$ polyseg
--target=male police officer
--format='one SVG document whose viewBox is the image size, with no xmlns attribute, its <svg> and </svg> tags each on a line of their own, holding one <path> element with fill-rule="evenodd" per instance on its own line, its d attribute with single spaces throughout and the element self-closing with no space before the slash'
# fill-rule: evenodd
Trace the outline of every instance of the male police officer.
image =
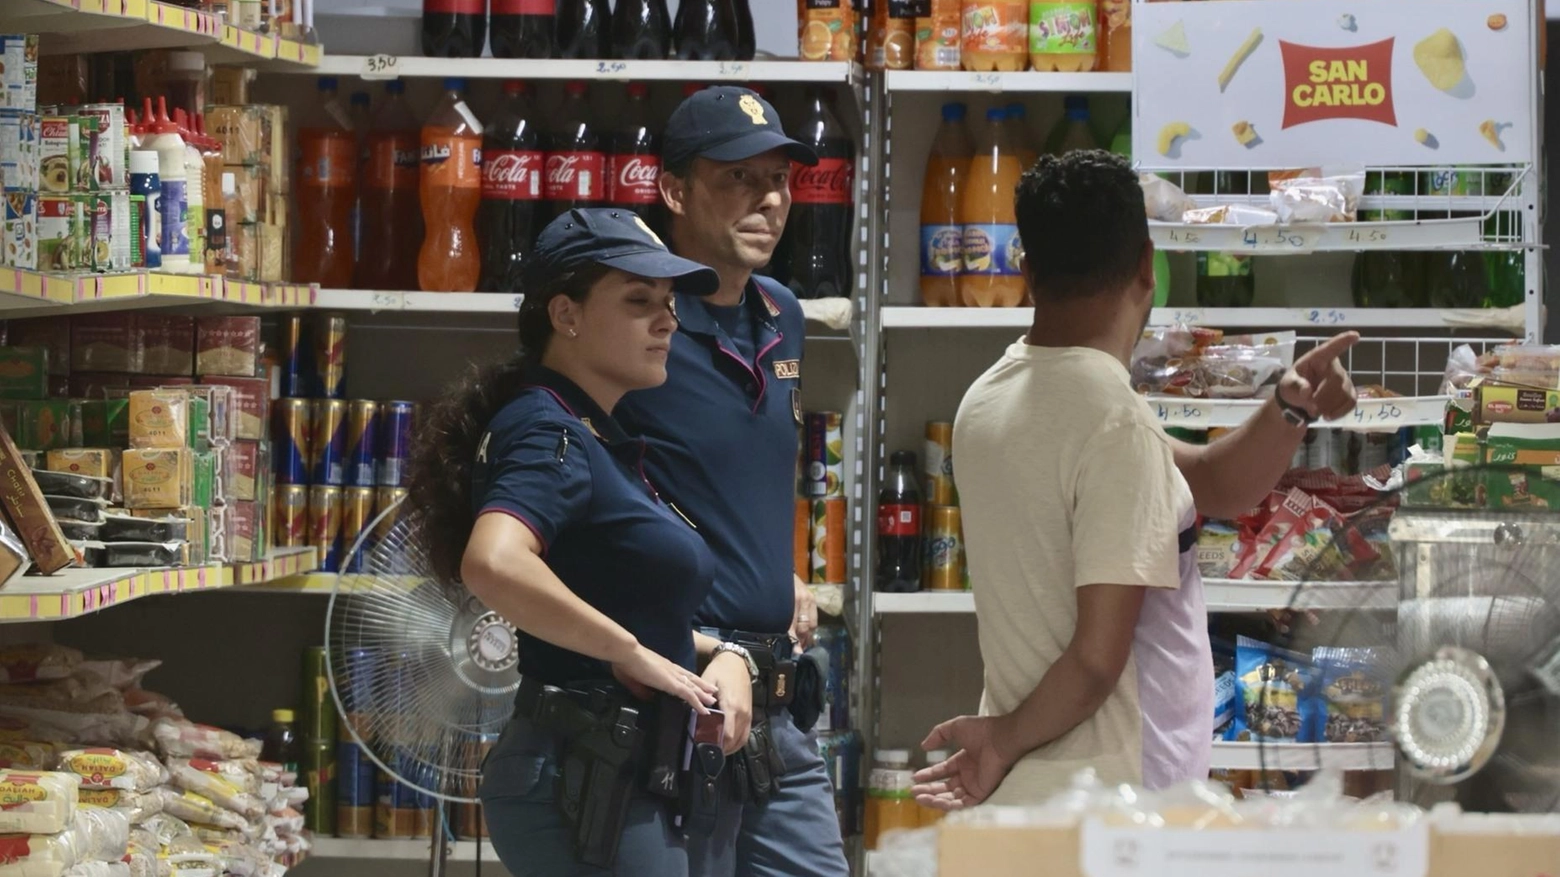
<svg viewBox="0 0 1560 877">
<path fill-rule="evenodd" d="M 674 336 L 665 385 L 629 394 L 618 406 L 619 419 L 649 443 L 646 461 L 652 480 L 703 535 L 717 562 L 716 585 L 699 613 L 701 656 L 709 659 L 703 676 L 719 688 L 718 706 L 725 712 L 733 798 L 712 838 L 689 840 L 692 872 L 713 877 L 741 874 L 762 877 L 843 877 L 848 874 L 830 784 L 812 734 L 797 727 L 786 707 L 795 687 L 789 673 L 793 630 L 805 640 L 814 624 L 812 603 L 793 571 L 794 482 L 804 321 L 796 297 L 776 281 L 752 273 L 769 262 L 784 227 L 791 200 L 789 186 L 792 163 L 816 164 L 813 150 L 786 136 L 775 109 L 748 88 L 714 87 L 689 96 L 666 123 L 661 190 L 668 213 L 671 250 L 716 269 L 721 288 L 706 299 L 678 293 L 675 303 L 681 329 Z"/>
</svg>

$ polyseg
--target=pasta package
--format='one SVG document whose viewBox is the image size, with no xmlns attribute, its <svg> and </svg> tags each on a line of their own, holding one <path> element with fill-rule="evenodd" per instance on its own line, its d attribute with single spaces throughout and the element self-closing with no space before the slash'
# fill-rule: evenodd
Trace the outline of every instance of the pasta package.
<svg viewBox="0 0 1560 877">
<path fill-rule="evenodd" d="M 159 791 L 163 801 L 164 812 L 187 822 L 201 822 L 221 828 L 242 830 L 249 824 L 245 818 L 220 806 L 206 796 L 186 790 L 182 792 L 163 786 Z"/>
<path fill-rule="evenodd" d="M 0 801 L 8 802 L 0 811 L 0 833 L 41 834 L 54 834 L 62 831 L 69 825 L 77 807 L 80 781 L 72 774 L 45 772 L 0 771 Z"/>
<path fill-rule="evenodd" d="M 72 750 L 61 754 L 58 765 L 59 771 L 75 774 L 81 778 L 83 788 L 146 791 L 166 782 L 167 772 L 156 758 L 148 753 L 101 748 Z"/>
<path fill-rule="evenodd" d="M 247 740 L 222 729 L 197 724 L 181 718 L 162 718 L 153 725 L 153 735 L 163 755 L 168 758 L 206 758 L 216 760 L 258 758 L 261 747 L 260 741 Z"/>
<path fill-rule="evenodd" d="M 222 807 L 242 816 L 247 820 L 258 819 L 265 814 L 265 803 L 250 788 L 258 791 L 258 776 L 247 772 L 235 765 L 203 759 L 172 759 L 169 766 L 173 784 L 179 788 L 205 797 Z"/>
<path fill-rule="evenodd" d="M 123 813 L 132 825 L 140 825 L 153 816 L 162 813 L 163 803 L 161 795 L 154 790 L 145 792 L 122 789 L 95 789 L 83 788 L 79 794 L 79 810 L 100 809 L 113 810 Z"/>
</svg>

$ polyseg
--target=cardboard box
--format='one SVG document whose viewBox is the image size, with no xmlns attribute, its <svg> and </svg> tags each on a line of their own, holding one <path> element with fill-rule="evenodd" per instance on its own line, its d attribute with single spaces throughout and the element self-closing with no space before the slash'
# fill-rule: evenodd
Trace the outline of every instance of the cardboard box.
<svg viewBox="0 0 1560 877">
<path fill-rule="evenodd" d="M 234 175 L 235 196 L 224 201 L 225 221 L 230 225 L 259 222 L 266 218 L 267 190 L 265 168 L 253 166 L 227 165 L 222 173 Z"/>
<path fill-rule="evenodd" d="M 47 399 L 16 402 L 15 442 L 20 448 L 36 451 L 46 451 L 70 446 L 74 437 L 80 434 L 80 426 L 72 422 L 72 402 L 65 399 Z"/>
<path fill-rule="evenodd" d="M 208 385 L 231 387 L 234 393 L 232 410 L 236 411 L 234 437 L 238 439 L 261 440 L 267 436 L 269 420 L 270 383 L 266 378 L 250 378 L 219 376 L 202 376 L 201 382 Z"/>
<path fill-rule="evenodd" d="M 141 373 L 148 375 L 188 377 L 194 373 L 195 353 L 195 320 L 190 316 L 145 312 L 137 315 L 134 332 L 137 336 L 134 343 L 142 352 Z"/>
<path fill-rule="evenodd" d="M 5 343 L 10 345 L 47 348 L 48 354 L 48 370 L 51 375 L 69 375 L 71 362 L 70 352 L 71 326 L 69 317 L 45 317 L 10 321 Z"/>
<path fill-rule="evenodd" d="M 70 376 L 69 391 L 67 395 L 88 400 L 101 400 L 107 398 L 115 391 L 122 391 L 129 386 L 130 376 L 125 374 L 86 372 L 73 372 Z"/>
<path fill-rule="evenodd" d="M 18 448 L 8 433 L 0 429 L 0 503 L 37 568 L 45 574 L 51 574 L 76 563 L 76 555 L 61 531 Z"/>
<path fill-rule="evenodd" d="M 39 71 L 39 38 L 37 33 L 0 35 L 0 108 L 12 110 L 31 111 L 36 109 Z"/>
<path fill-rule="evenodd" d="M 261 560 L 265 554 L 265 547 L 262 538 L 259 504 L 255 502 L 234 502 L 227 507 L 230 562 L 241 562 Z"/>
<path fill-rule="evenodd" d="M 287 244 L 285 229 L 279 226 L 268 224 L 257 225 L 259 254 L 258 263 L 258 273 L 260 281 L 269 282 L 279 282 L 285 280 L 290 273 L 286 249 Z"/>
<path fill-rule="evenodd" d="M 64 472 L 101 478 L 113 478 L 118 465 L 119 452 L 105 448 L 72 448 L 55 450 L 47 452 L 45 468 L 49 471 Z"/>
<path fill-rule="evenodd" d="M 240 104 L 209 106 L 206 111 L 207 132 L 221 143 L 224 164 L 229 165 L 265 168 L 268 164 L 270 141 L 270 114 L 268 108 L 261 105 Z"/>
<path fill-rule="evenodd" d="M 72 372 L 142 373 L 144 365 L 144 350 L 139 346 L 140 336 L 136 330 L 137 314 L 125 312 L 121 313 L 85 314 L 72 317 L 71 333 Z"/>
<path fill-rule="evenodd" d="M 0 188 L 7 192 L 34 193 L 38 190 L 39 155 L 39 115 L 30 111 L 23 112 L 0 110 Z"/>
<path fill-rule="evenodd" d="M 0 347 L 0 399 L 23 400 L 47 399 L 49 386 L 49 352 L 46 348 L 29 346 Z"/>
<path fill-rule="evenodd" d="M 4 194 L 4 210 L 3 225 L 0 229 L 0 238 L 4 243 L 3 255 L 0 259 L 5 265 L 26 270 L 37 270 L 38 264 L 37 198 L 33 193 L 11 191 Z"/>
<path fill-rule="evenodd" d="M 82 404 L 82 421 L 83 443 L 89 446 L 123 448 L 129 444 L 129 403 L 127 398 L 86 400 Z"/>
<path fill-rule="evenodd" d="M 1497 423 L 1488 428 L 1486 440 L 1486 462 L 1493 466 L 1511 466 L 1524 468 L 1508 470 L 1495 469 L 1484 472 L 1488 507 L 1498 509 L 1527 508 L 1560 508 L 1560 423 Z"/>
<path fill-rule="evenodd" d="M 129 443 L 132 448 L 144 449 L 189 447 L 189 395 L 176 389 L 132 390 L 129 400 Z"/>
<path fill-rule="evenodd" d="M 261 321 L 260 317 L 231 316 L 227 317 L 202 317 L 196 322 L 195 360 L 197 373 L 205 376 L 258 377 L 261 361 Z"/>
<path fill-rule="evenodd" d="M 39 155 L 39 193 L 44 194 L 61 194 L 70 192 L 77 174 L 80 161 L 78 122 L 71 117 L 63 115 L 47 115 L 40 118 Z"/>
<path fill-rule="evenodd" d="M 1477 424 L 1514 423 L 1542 423 L 1560 421 L 1560 390 L 1501 384 L 1476 379 L 1472 386 L 1474 390 L 1474 416 Z"/>
<path fill-rule="evenodd" d="M 177 509 L 191 505 L 193 481 L 193 454 L 187 447 L 146 449 L 133 448 L 124 452 L 122 465 L 123 493 L 126 506 L 141 509 Z"/>
<path fill-rule="evenodd" d="M 218 105 L 246 105 L 250 103 L 249 89 L 257 75 L 257 71 L 252 68 L 237 66 L 219 66 L 212 69 L 212 96 L 211 103 Z M 246 26 L 237 21 L 237 8 L 242 5 L 234 0 L 229 0 L 230 22 L 242 26 Z M 256 20 L 254 26 L 260 23 Z"/>
</svg>

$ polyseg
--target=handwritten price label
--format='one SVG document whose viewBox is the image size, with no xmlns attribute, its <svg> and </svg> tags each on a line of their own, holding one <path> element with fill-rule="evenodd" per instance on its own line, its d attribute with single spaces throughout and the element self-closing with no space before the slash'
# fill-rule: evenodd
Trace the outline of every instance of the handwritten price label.
<svg viewBox="0 0 1560 877">
<path fill-rule="evenodd" d="M 628 63 L 623 61 L 599 61 L 595 69 L 595 73 L 603 75 L 624 75 L 627 79 Z"/>
<path fill-rule="evenodd" d="M 1202 403 L 1159 400 L 1154 403 L 1156 416 L 1161 422 L 1171 424 L 1206 424 L 1210 418 L 1210 407 Z"/>
<path fill-rule="evenodd" d="M 515 295 L 512 304 L 514 310 L 518 311 L 521 307 L 523 303 L 524 297 L 523 295 Z"/>
<path fill-rule="evenodd" d="M 731 61 L 722 61 L 718 63 L 717 76 L 721 78 L 736 79 L 746 79 L 749 75 L 749 66 L 747 62 Z"/>
<path fill-rule="evenodd" d="M 1326 325 L 1330 326 L 1344 324 L 1347 320 L 1346 312 L 1336 309 L 1313 309 L 1305 312 L 1304 316 L 1307 322 L 1316 325 Z"/>
<path fill-rule="evenodd" d="M 1351 243 L 1373 244 L 1386 243 L 1389 237 L 1385 230 L 1377 228 L 1351 228 L 1347 234 L 1347 240 Z"/>
<path fill-rule="evenodd" d="M 398 78 L 398 56 L 380 53 L 365 58 L 360 78 L 367 80 L 385 80 Z"/>
<path fill-rule="evenodd" d="M 398 310 L 404 308 L 404 300 L 401 296 L 393 292 L 376 292 L 371 293 L 371 302 L 374 309 L 379 310 Z"/>
<path fill-rule="evenodd" d="M 1175 310 L 1171 313 L 1173 325 L 1195 325 L 1201 323 L 1204 318 L 1204 313 L 1202 309 L 1189 309 L 1185 310 Z"/>
<path fill-rule="evenodd" d="M 1360 404 L 1356 407 L 1351 416 L 1353 425 L 1365 427 L 1400 425 L 1405 419 L 1405 411 L 1401 406 L 1391 401 L 1380 401 Z"/>
<path fill-rule="evenodd" d="M 1314 249 L 1319 235 L 1317 231 L 1299 227 L 1255 226 L 1244 229 L 1242 236 L 1242 244 L 1249 250 L 1305 253 Z"/>
<path fill-rule="evenodd" d="M 1199 230 L 1188 228 L 1172 227 L 1167 230 L 1167 237 L 1170 242 L 1180 244 L 1200 244 L 1203 237 L 1203 232 Z"/>
<path fill-rule="evenodd" d="M 973 74 L 972 80 L 974 86 L 981 88 L 986 88 L 995 91 L 1001 91 L 1003 83 L 1003 73 L 992 71 L 990 72 L 981 72 Z"/>
</svg>

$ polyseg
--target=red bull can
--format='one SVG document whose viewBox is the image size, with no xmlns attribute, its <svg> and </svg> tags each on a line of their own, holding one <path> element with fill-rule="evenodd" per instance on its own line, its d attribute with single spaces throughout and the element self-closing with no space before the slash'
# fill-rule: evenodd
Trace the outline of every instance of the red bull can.
<svg viewBox="0 0 1560 877">
<path fill-rule="evenodd" d="M 413 432 L 415 409 L 414 403 L 406 401 L 391 401 L 382 403 L 379 412 L 379 458 L 377 472 L 377 482 L 379 487 L 404 487 L 407 479 L 406 466 L 410 454 Z"/>
<path fill-rule="evenodd" d="M 375 539 L 386 539 L 400 516 L 400 509 L 396 508 L 397 503 L 405 499 L 409 492 L 406 488 L 377 488 L 374 515 L 376 520 L 395 507 L 395 512 L 380 520 L 375 530 Z"/>
<path fill-rule="evenodd" d="M 350 552 L 358 539 L 373 521 L 376 497 L 374 487 L 348 487 L 344 491 L 342 531 L 343 552 Z M 342 572 L 358 573 L 363 571 L 365 555 L 373 549 L 373 539 L 364 539 L 362 550 L 345 556 Z"/>
<path fill-rule="evenodd" d="M 312 482 L 317 485 L 341 486 L 345 484 L 346 466 L 347 403 L 339 399 L 316 399 L 313 404 L 312 418 L 313 440 L 311 444 L 312 464 Z"/>
<path fill-rule="evenodd" d="M 346 318 L 341 315 L 325 315 L 320 317 L 314 332 L 314 356 L 313 371 L 316 397 L 326 399 L 341 399 L 344 393 L 345 377 Z"/>
<path fill-rule="evenodd" d="M 310 544 L 316 548 L 319 554 L 319 569 L 324 572 L 339 572 L 342 549 L 343 491 L 339 486 L 317 485 L 310 488 L 309 509 Z"/>
<path fill-rule="evenodd" d="M 377 475 L 376 470 L 377 421 L 378 403 L 370 400 L 353 400 L 349 404 L 346 445 L 346 482 L 347 486 L 370 488 L 375 487 Z"/>
<path fill-rule="evenodd" d="M 312 413 L 310 399 L 285 398 L 277 401 L 274 407 L 273 454 L 276 483 L 284 485 L 306 485 L 310 483 L 312 464 L 310 449 L 312 438 Z"/>
<path fill-rule="evenodd" d="M 275 544 L 279 547 L 302 547 L 310 544 L 309 509 L 309 488 L 302 485 L 278 485 L 274 490 L 274 522 Z"/>
<path fill-rule="evenodd" d="M 311 389 L 311 377 L 309 373 L 310 355 L 304 317 L 300 314 L 291 314 L 282 318 L 280 325 L 281 347 L 281 396 L 286 397 L 306 397 Z"/>
</svg>

